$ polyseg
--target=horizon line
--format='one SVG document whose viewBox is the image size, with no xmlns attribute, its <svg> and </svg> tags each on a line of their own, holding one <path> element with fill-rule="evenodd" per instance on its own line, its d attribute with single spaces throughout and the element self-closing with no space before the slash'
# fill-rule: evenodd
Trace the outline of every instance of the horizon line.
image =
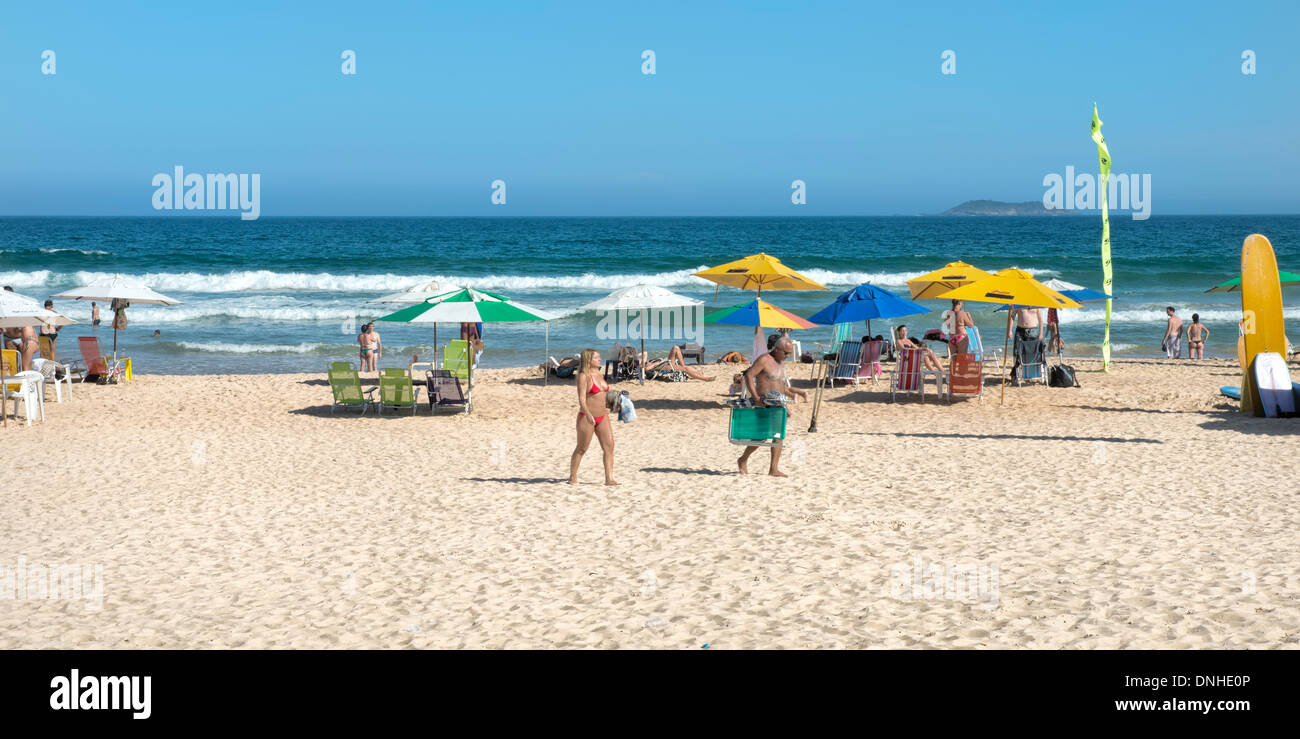
<svg viewBox="0 0 1300 739">
<path fill-rule="evenodd" d="M 346 219 L 381 218 L 396 219 L 456 219 L 469 218 L 492 219 L 529 218 L 700 218 L 767 218 L 771 219 L 814 218 L 939 218 L 957 220 L 1011 219 L 1040 219 L 1077 218 L 1098 217 L 1100 212 L 1077 212 L 1049 215 L 949 215 L 944 213 L 886 214 L 811 214 L 807 215 L 673 214 L 615 214 L 595 215 L 591 214 L 475 215 L 386 215 L 382 214 L 356 215 L 291 214 L 261 215 L 256 220 L 297 218 Z M 224 211 L 207 215 L 203 214 L 147 215 L 117 214 L 0 214 L 0 218 L 124 218 L 166 220 L 240 220 L 238 211 Z M 1146 220 L 1161 217 L 1281 217 L 1300 216 L 1300 212 L 1253 212 L 1249 213 L 1183 213 L 1151 214 Z M 1131 215 L 1129 210 L 1111 210 L 1112 215 Z"/>
</svg>

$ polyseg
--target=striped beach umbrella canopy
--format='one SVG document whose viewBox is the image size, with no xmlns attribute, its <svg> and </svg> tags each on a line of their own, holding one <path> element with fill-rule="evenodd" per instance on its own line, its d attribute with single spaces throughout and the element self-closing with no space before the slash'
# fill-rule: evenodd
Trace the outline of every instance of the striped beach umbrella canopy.
<svg viewBox="0 0 1300 739">
<path fill-rule="evenodd" d="M 505 296 L 469 288 L 461 288 L 432 298 L 376 319 L 377 321 L 434 324 L 436 352 L 436 323 L 446 323 L 548 322 L 559 317 L 546 311 L 514 302 Z M 546 327 L 546 353 L 549 354 L 549 323 Z M 472 383 L 473 363 L 470 362 L 470 379 Z"/>
<path fill-rule="evenodd" d="M 703 318 L 705 324 L 715 324 L 749 326 L 766 328 L 809 329 L 817 326 L 811 322 L 761 299 L 756 299 L 751 301 L 710 313 Z"/>
<path fill-rule="evenodd" d="M 463 288 L 432 297 L 375 320 L 381 321 L 413 323 L 457 323 L 539 321 L 549 321 L 559 317 L 546 311 L 515 302 L 504 296 L 470 288 Z"/>
</svg>

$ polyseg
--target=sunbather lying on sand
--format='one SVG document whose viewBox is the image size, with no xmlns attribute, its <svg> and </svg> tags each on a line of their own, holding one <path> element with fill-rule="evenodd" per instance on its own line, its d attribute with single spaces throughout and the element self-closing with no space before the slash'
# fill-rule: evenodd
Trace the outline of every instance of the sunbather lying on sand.
<svg viewBox="0 0 1300 739">
<path fill-rule="evenodd" d="M 711 381 L 716 379 L 712 376 L 706 375 L 698 370 L 686 365 L 680 346 L 674 346 L 666 359 L 655 359 L 646 363 L 645 368 L 646 373 L 654 371 L 673 370 L 683 372 L 688 378 L 704 381 Z"/>
</svg>

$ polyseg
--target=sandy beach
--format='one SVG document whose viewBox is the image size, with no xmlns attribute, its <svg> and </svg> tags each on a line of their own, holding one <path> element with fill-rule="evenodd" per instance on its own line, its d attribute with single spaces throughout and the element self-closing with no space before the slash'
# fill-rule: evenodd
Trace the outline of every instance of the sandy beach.
<svg viewBox="0 0 1300 739">
<path fill-rule="evenodd" d="M 598 453 L 588 453 L 578 486 L 563 485 L 574 435 L 573 381 L 542 384 L 535 368 L 480 372 L 473 415 L 330 412 L 325 373 L 230 376 L 141 376 L 125 386 L 75 386 L 73 403 L 47 404 L 47 421 L 28 428 L 13 421 L 1 433 L 11 478 L 0 492 L 0 563 L 102 565 L 102 607 L 78 599 L 0 599 L 0 648 L 701 648 L 950 647 L 969 648 L 1293 648 L 1300 645 L 1299 421 L 1243 417 L 1216 389 L 1239 382 L 1235 362 L 1125 360 L 1103 375 L 1096 360 L 1076 359 L 1081 389 L 1007 388 L 1004 406 L 991 385 L 983 401 L 889 403 L 886 383 L 828 390 L 815 434 L 807 432 L 811 405 L 793 408 L 782 481 L 765 476 L 767 451 L 759 450 L 746 477 L 736 474 L 738 447 L 727 443 L 726 368 L 714 382 L 623 384 L 637 404 L 638 421 L 615 425 L 617 488 L 602 487 Z M 808 387 L 809 366 L 792 367 L 797 386 Z"/>
</svg>

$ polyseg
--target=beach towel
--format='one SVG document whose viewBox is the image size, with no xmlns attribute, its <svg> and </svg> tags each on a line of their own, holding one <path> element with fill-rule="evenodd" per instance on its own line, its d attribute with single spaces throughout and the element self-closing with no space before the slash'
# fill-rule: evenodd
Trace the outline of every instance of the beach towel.
<svg viewBox="0 0 1300 739">
<path fill-rule="evenodd" d="M 1017 338 L 1015 345 L 1015 368 L 1011 372 L 1015 373 L 1015 369 L 1024 368 L 1023 378 L 1027 380 L 1036 380 L 1043 375 L 1043 341 L 1038 338 Z"/>
<path fill-rule="evenodd" d="M 764 402 L 766 407 L 786 407 L 792 399 L 780 392 L 775 390 L 769 390 L 764 395 Z M 756 407 L 753 397 L 745 397 L 743 398 L 734 398 L 727 401 L 728 405 L 734 408 L 751 408 Z"/>
<path fill-rule="evenodd" d="M 1181 335 L 1176 335 L 1165 339 L 1163 346 L 1167 354 L 1167 358 L 1176 359 L 1180 358 L 1181 342 Z"/>
</svg>

